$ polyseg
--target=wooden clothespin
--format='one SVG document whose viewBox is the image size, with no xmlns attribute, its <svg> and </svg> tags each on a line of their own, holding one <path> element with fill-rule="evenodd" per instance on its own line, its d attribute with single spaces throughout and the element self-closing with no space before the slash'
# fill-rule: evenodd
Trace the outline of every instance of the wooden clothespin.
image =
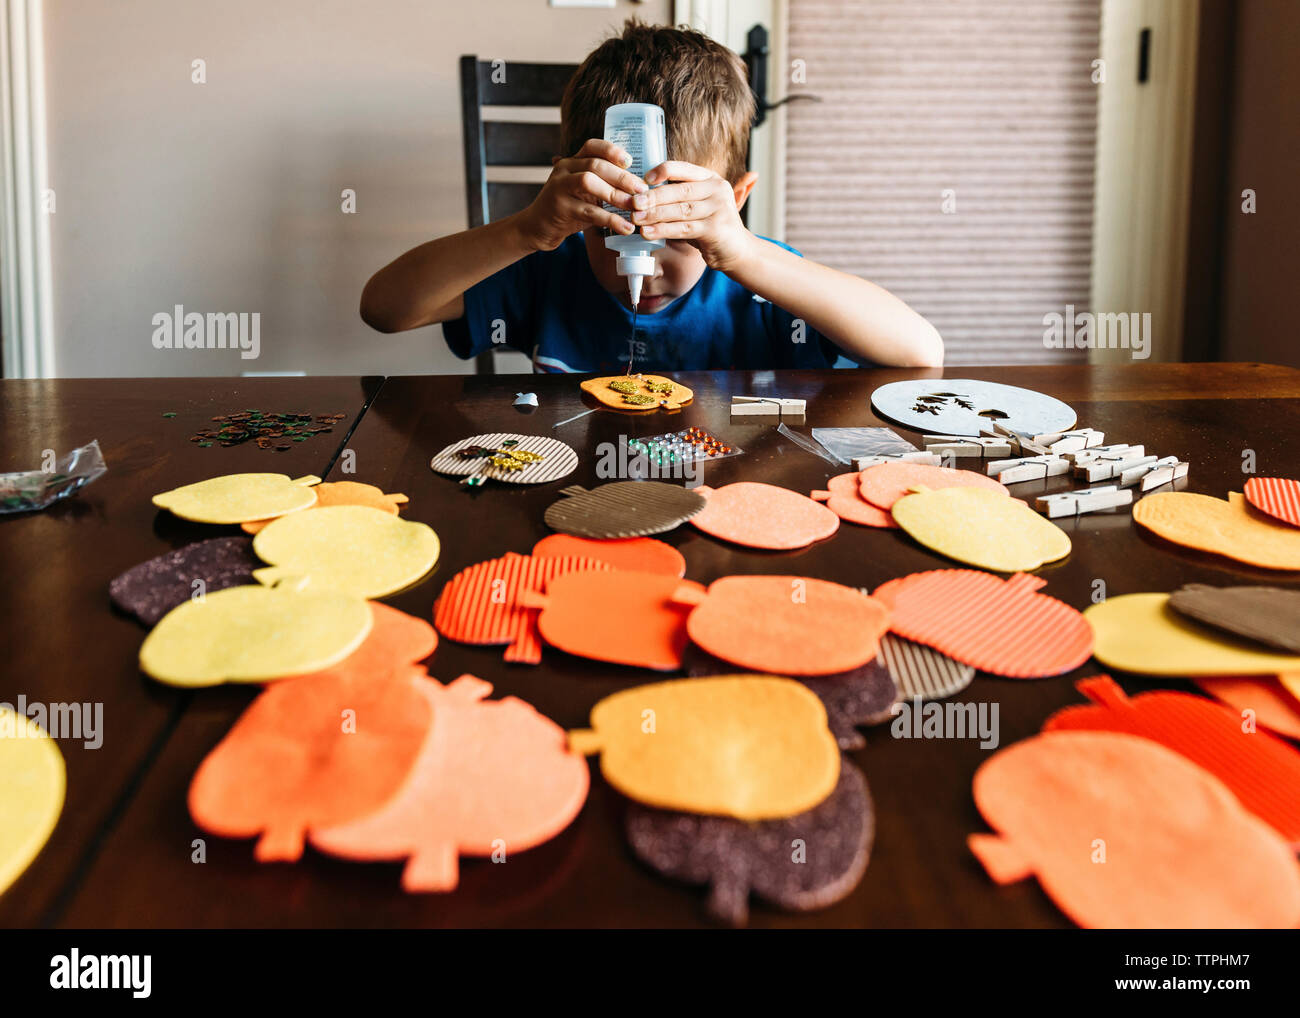
<svg viewBox="0 0 1300 1018">
<path fill-rule="evenodd" d="M 1032 439 L 1006 427 L 997 421 L 993 421 L 991 427 L 995 433 L 1009 440 L 1012 445 L 1013 452 L 1021 456 L 1033 456 L 1050 454 L 1048 448 Z"/>
<path fill-rule="evenodd" d="M 1035 499 L 1034 508 L 1050 518 L 1065 516 L 1074 516 L 1132 504 L 1133 498 L 1133 490 L 1109 486 L 1085 489 L 1042 496 Z"/>
<path fill-rule="evenodd" d="M 1076 451 L 1063 453 L 1064 457 L 1072 461 L 1077 467 L 1095 460 L 1113 458 L 1126 454 L 1133 454 L 1137 456 L 1145 455 L 1144 446 L 1140 444 L 1136 445 L 1119 443 L 1110 445 L 1091 447 Z"/>
<path fill-rule="evenodd" d="M 926 451 L 917 451 L 917 452 L 891 456 L 875 455 L 854 458 L 855 470 L 860 471 L 872 466 L 887 462 L 907 462 L 938 466 L 942 465 L 942 456 Z"/>
<path fill-rule="evenodd" d="M 1175 466 L 1178 462 L 1177 456 L 1169 456 L 1162 458 L 1147 456 L 1124 468 L 1119 476 L 1119 486 L 1126 487 L 1136 484 L 1154 469 L 1159 469 Z"/>
<path fill-rule="evenodd" d="M 995 461 L 989 465 L 988 472 L 1004 485 L 1068 474 L 1071 465 L 1066 459 L 1047 454 L 1008 460 Z"/>
<path fill-rule="evenodd" d="M 1158 466 L 1148 472 L 1141 478 L 1140 489 L 1144 493 L 1180 478 L 1187 476 L 1189 465 L 1184 461 L 1177 461 L 1177 457 L 1168 457 L 1176 462 Z"/>
<path fill-rule="evenodd" d="M 947 458 L 981 458 L 1006 457 L 1012 455 L 1012 445 L 1007 439 L 992 437 L 933 436 L 926 435 L 924 439 L 926 450 Z"/>
<path fill-rule="evenodd" d="M 786 418 L 791 417 L 802 417 L 806 411 L 806 400 L 799 399 L 753 396 L 733 396 L 730 409 L 732 416 L 773 416 Z"/>
<path fill-rule="evenodd" d="M 1147 456 L 1142 446 L 1135 446 L 1128 450 L 1093 458 L 1082 464 L 1075 463 L 1075 475 L 1090 483 L 1121 477 L 1126 470 L 1156 462 L 1157 457 L 1153 455 Z"/>
<path fill-rule="evenodd" d="M 1090 428 L 1086 428 L 1057 433 L 1035 436 L 1033 440 L 1049 449 L 1055 456 L 1099 446 L 1104 443 L 1104 433 Z"/>
</svg>

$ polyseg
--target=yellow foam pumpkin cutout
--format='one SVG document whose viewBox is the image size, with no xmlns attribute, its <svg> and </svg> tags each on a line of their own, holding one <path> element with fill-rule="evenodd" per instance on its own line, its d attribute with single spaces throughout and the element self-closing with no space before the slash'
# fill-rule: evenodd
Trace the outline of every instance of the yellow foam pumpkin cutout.
<svg viewBox="0 0 1300 1018">
<path fill-rule="evenodd" d="M 1240 562 L 1271 569 L 1300 570 L 1300 529 L 1252 509 L 1242 493 L 1230 492 L 1226 501 L 1211 496 L 1188 492 L 1165 492 L 1144 497 L 1133 507 L 1133 517 L 1136 522 L 1165 540 L 1191 548 L 1224 556 Z"/>
<path fill-rule="evenodd" d="M 1111 597 L 1086 609 L 1083 614 L 1094 630 L 1094 657 L 1110 668 L 1140 674 L 1178 676 L 1265 675 L 1300 671 L 1300 656 L 1270 651 L 1261 645 L 1193 622 L 1168 606 L 1168 593 L 1138 593 Z"/>
<path fill-rule="evenodd" d="M 380 487 L 356 481 L 339 481 L 318 483 L 314 488 L 318 498 L 311 508 L 323 508 L 335 505 L 365 505 L 392 515 L 399 514 L 399 507 L 409 501 L 408 495 L 397 493 L 385 493 Z M 249 534 L 257 534 L 270 523 L 270 518 L 242 523 L 242 529 Z"/>
<path fill-rule="evenodd" d="M 616 409 L 630 411 L 646 411 L 658 409 L 676 410 L 693 399 L 693 391 L 665 376 L 652 374 L 626 374 L 589 379 L 580 383 L 580 388 L 604 405 Z"/>
<path fill-rule="evenodd" d="M 302 583 L 274 588 L 254 585 L 231 587 L 179 605 L 162 618 L 144 641 L 139 658 L 141 670 L 163 683 L 186 687 L 208 686 L 226 682 L 259 682 L 318 671 L 341 661 L 359 647 L 371 629 L 373 615 L 366 601 L 338 590 L 314 588 Z"/>
<path fill-rule="evenodd" d="M 308 577 L 312 587 L 337 589 L 365 599 L 381 597 L 407 587 L 425 575 L 437 562 L 441 545 L 435 532 L 426 524 L 405 520 L 367 506 L 341 505 L 287 515 L 272 521 L 254 537 L 253 551 L 270 566 L 253 571 L 258 582 L 273 585 L 289 577 Z"/>
<path fill-rule="evenodd" d="M 591 729 L 570 732 L 570 748 L 586 756 L 600 751 L 602 772 L 613 788 L 645 804 L 659 808 L 757 821 L 787 817 L 814 808 L 830 794 L 839 778 L 840 753 L 822 702 L 805 685 L 786 678 L 751 674 L 652 683 L 610 695 L 596 704 L 590 714 Z"/>
<path fill-rule="evenodd" d="M 0 706 L 0 777 L 4 786 L 0 798 L 0 893 L 4 892 L 32 863 L 54 830 L 64 802 L 66 787 L 65 763 L 57 744 L 37 723 L 5 706 Z"/>
<path fill-rule="evenodd" d="M 1026 572 L 1069 555 L 1072 541 L 1061 529 L 1020 501 L 999 491 L 972 487 L 954 487 L 941 489 L 920 489 L 897 500 L 891 508 L 892 515 L 901 528 L 921 544 L 956 561 L 999 572 Z"/>
<path fill-rule="evenodd" d="M 219 476 L 156 494 L 151 501 L 156 507 L 170 510 L 176 516 L 196 522 L 218 524 L 235 524 L 278 517 L 312 506 L 318 498 L 313 486 L 320 484 L 320 478 L 310 475 L 294 479 L 275 473 L 244 473 Z"/>
</svg>

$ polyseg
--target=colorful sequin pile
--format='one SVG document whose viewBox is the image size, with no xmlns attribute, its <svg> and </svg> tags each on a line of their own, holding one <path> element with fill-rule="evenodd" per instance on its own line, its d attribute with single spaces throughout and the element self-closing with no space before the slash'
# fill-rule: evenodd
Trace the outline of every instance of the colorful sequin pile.
<svg viewBox="0 0 1300 1018">
<path fill-rule="evenodd" d="M 345 419 L 347 415 L 343 413 L 313 416 L 309 413 L 290 413 L 268 412 L 257 409 L 250 409 L 240 412 L 215 416 L 210 419 L 220 429 L 201 429 L 189 439 L 201 448 L 211 447 L 215 443 L 227 448 L 252 441 L 260 448 L 288 451 L 292 443 L 303 442 L 315 434 L 332 432 L 334 426 Z M 168 412 L 163 417 L 176 417 L 175 412 Z"/>
</svg>

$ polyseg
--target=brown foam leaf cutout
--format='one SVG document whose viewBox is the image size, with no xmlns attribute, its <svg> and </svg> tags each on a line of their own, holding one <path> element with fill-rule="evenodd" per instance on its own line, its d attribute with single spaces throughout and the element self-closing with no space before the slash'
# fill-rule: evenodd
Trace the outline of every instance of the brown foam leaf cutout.
<svg viewBox="0 0 1300 1018">
<path fill-rule="evenodd" d="M 432 680 L 419 680 L 419 690 L 436 718 L 402 789 L 373 813 L 341 826 L 313 828 L 312 846 L 331 854 L 354 860 L 408 860 L 401 883 L 408 892 L 449 891 L 459 884 L 458 855 L 485 856 L 522 851 L 549 840 L 567 827 L 585 803 L 589 781 L 585 759 L 567 750 L 564 730 L 515 696 L 488 702 L 491 684 L 467 674 L 446 687 Z"/>
<path fill-rule="evenodd" d="M 189 791 L 189 813 L 202 829 L 218 836 L 241 838 L 262 835 L 254 852 L 259 861 L 295 861 L 301 856 L 305 834 L 315 826 L 341 823 L 376 809 L 398 790 L 411 768 L 432 722 L 432 713 L 416 684 L 423 670 L 414 664 L 432 653 L 437 641 L 431 625 L 383 604 L 370 603 L 374 624 L 366 640 L 354 653 L 330 669 L 277 682 L 259 696 L 197 770 Z"/>
<path fill-rule="evenodd" d="M 993 880 L 1002 885 L 1036 876 L 1044 890 L 1076 924 L 1091 928 L 1285 928 L 1300 924 L 1300 870 L 1289 846 L 1272 828 L 1244 808 L 1221 781 L 1186 758 L 1147 738 L 1107 732 L 1051 732 L 1022 741 L 997 753 L 977 770 L 973 784 L 974 801 L 985 819 L 999 834 L 971 834 L 967 842 Z"/>
</svg>

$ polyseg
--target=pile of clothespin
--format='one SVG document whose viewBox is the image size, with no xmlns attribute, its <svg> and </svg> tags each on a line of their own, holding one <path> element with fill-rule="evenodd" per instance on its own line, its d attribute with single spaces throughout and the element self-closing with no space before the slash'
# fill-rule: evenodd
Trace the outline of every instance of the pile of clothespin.
<svg viewBox="0 0 1300 1018">
<path fill-rule="evenodd" d="M 733 396 L 730 409 L 732 416 L 756 416 L 777 417 L 783 420 L 803 419 L 806 409 L 806 401 L 802 399 L 767 397 L 761 396 Z"/>
<path fill-rule="evenodd" d="M 946 460 L 968 458 L 987 460 L 985 471 L 1005 485 L 1071 474 L 1091 484 L 1102 480 L 1116 482 L 1106 486 L 1047 495 L 1035 499 L 1035 508 L 1051 517 L 1078 515 L 1132 504 L 1134 486 L 1144 493 L 1187 476 L 1188 464 L 1173 456 L 1147 455 L 1144 445 L 1120 444 L 1105 445 L 1105 433 L 1088 428 L 1028 437 L 993 421 L 986 434 L 978 437 L 925 436 L 926 451 Z"/>
</svg>

